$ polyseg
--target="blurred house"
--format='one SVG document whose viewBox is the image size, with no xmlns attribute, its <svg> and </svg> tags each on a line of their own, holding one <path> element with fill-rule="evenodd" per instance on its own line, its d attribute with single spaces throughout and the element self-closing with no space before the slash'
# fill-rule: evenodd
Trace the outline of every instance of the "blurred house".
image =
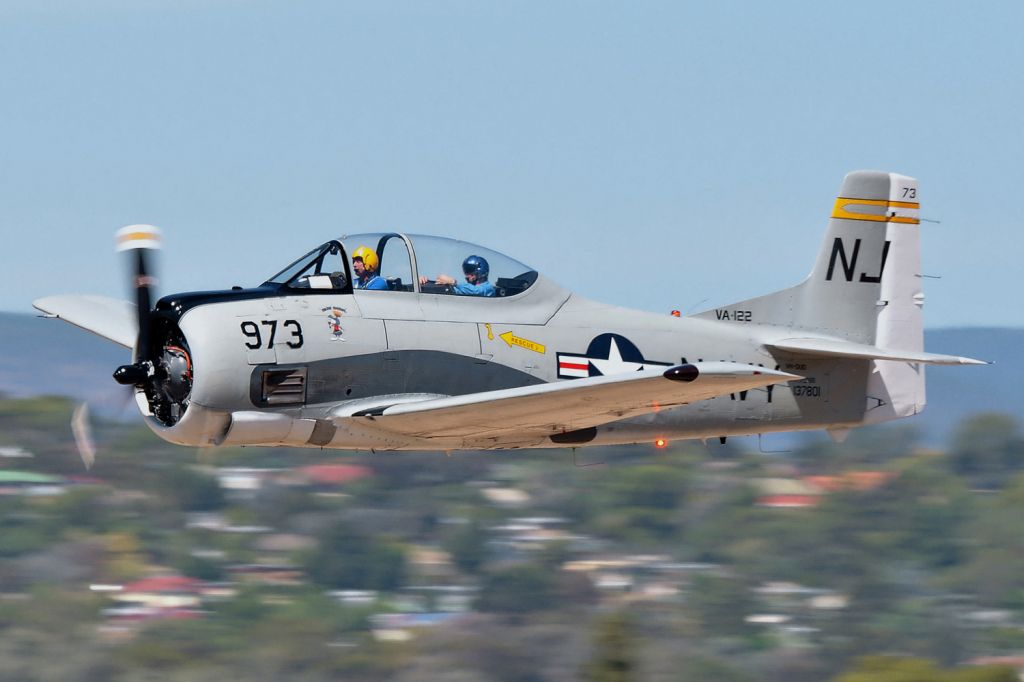
<svg viewBox="0 0 1024 682">
<path fill-rule="evenodd" d="M 505 523 L 489 528 L 492 537 L 489 543 L 498 558 L 505 560 L 514 561 L 522 558 L 522 554 L 541 550 L 553 543 L 564 543 L 578 550 L 578 542 L 589 539 L 579 535 L 572 534 L 563 528 L 556 527 L 567 525 L 567 520 L 560 517 L 545 517 L 539 516 L 510 518 Z"/>
<path fill-rule="evenodd" d="M 272 528 L 268 526 L 250 525 L 236 525 L 229 522 L 222 513 L 211 512 L 193 512 L 186 515 L 187 521 L 185 527 L 217 532 L 240 534 L 259 534 L 272 532 Z"/>
<path fill-rule="evenodd" d="M 418 630 L 452 624 L 464 619 L 466 614 L 454 612 L 432 612 L 428 613 L 393 613 L 377 614 L 371 617 L 371 625 L 374 638 L 380 641 L 400 642 L 412 639 Z"/>
<path fill-rule="evenodd" d="M 288 555 L 313 549 L 317 544 L 315 538 L 305 535 L 290 533 L 274 533 L 260 536 L 252 546 L 258 552 L 274 555 Z"/>
<path fill-rule="evenodd" d="M 526 506 L 531 500 L 529 494 L 525 491 L 515 488 L 490 487 L 481 489 L 481 493 L 487 501 L 496 506 L 512 508 Z"/>
<path fill-rule="evenodd" d="M 251 564 L 238 564 L 227 566 L 226 571 L 231 578 L 240 583 L 280 586 L 290 586 L 299 585 L 304 582 L 304 575 L 302 570 L 289 563 L 253 563 Z"/>
<path fill-rule="evenodd" d="M 876 471 L 849 471 L 838 475 L 828 476 L 806 476 L 802 478 L 803 481 L 826 492 L 836 492 L 845 490 L 864 491 L 875 490 L 887 484 L 896 476 L 896 472 Z"/>
<path fill-rule="evenodd" d="M 882 487 L 895 477 L 895 472 L 871 471 L 851 471 L 836 475 L 823 475 L 805 476 L 798 478 L 767 478 L 753 481 L 759 494 L 757 500 L 758 506 L 773 508 L 804 508 L 817 506 L 827 494 L 843 491 L 869 491 Z"/>
<path fill-rule="evenodd" d="M 125 585 L 118 590 L 112 589 L 108 590 L 116 605 L 102 611 L 106 618 L 105 632 L 109 637 L 131 633 L 133 626 L 155 620 L 199 618 L 204 614 L 201 608 L 204 594 L 209 587 L 205 582 L 181 575 L 164 575 L 145 578 Z"/>
<path fill-rule="evenodd" d="M 412 545 L 407 555 L 408 561 L 416 575 L 429 581 L 445 580 L 454 578 L 458 573 L 453 564 L 450 553 L 438 548 L 420 545 Z"/>
<path fill-rule="evenodd" d="M 757 506 L 772 508 L 803 508 L 817 506 L 825 492 L 823 488 L 804 480 L 784 478 L 766 478 L 753 481 L 759 494 L 756 502 Z"/>
<path fill-rule="evenodd" d="M 1024 682 L 1024 656 L 1011 656 L 992 656 L 976 658 L 968 662 L 970 665 L 981 666 L 1005 666 L 1013 669 L 1019 679 Z"/>
<path fill-rule="evenodd" d="M 67 490 L 69 483 L 67 479 L 57 476 L 34 472 L 10 470 L 0 470 L 0 495 L 16 495 L 37 496 L 58 495 L 63 493 Z"/>
<path fill-rule="evenodd" d="M 333 490 L 360 480 L 372 477 L 373 473 L 371 469 L 365 466 L 342 463 L 327 463 L 305 466 L 294 470 L 289 478 L 290 482 L 307 485 L 317 489 L 326 491 Z"/>
<path fill-rule="evenodd" d="M 565 562 L 561 568 L 566 571 L 587 575 L 595 588 L 606 598 L 617 601 L 636 602 L 640 601 L 657 602 L 673 601 L 682 597 L 684 587 L 690 582 L 694 574 L 720 571 L 720 567 L 714 564 L 672 562 L 667 555 L 631 554 L 627 555 L 595 557 Z"/>
<path fill-rule="evenodd" d="M 259 491 L 269 479 L 280 471 L 276 469 L 265 469 L 241 467 L 216 467 L 212 472 L 216 477 L 220 486 L 223 490 L 243 496 L 251 495 Z"/>
</svg>

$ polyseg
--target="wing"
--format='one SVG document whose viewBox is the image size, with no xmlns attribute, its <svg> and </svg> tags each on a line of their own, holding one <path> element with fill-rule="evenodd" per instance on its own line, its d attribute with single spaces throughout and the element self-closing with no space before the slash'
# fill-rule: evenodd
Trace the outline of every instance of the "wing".
<svg viewBox="0 0 1024 682">
<path fill-rule="evenodd" d="M 93 295 L 57 295 L 34 300 L 32 305 L 49 316 L 56 317 L 128 348 L 133 348 L 138 332 L 135 306 L 129 302 Z"/>
<path fill-rule="evenodd" d="M 728 394 L 801 378 L 791 374 L 738 363 L 710 362 L 672 367 L 662 372 L 642 371 L 621 375 L 593 377 L 449 397 L 435 397 L 380 406 L 355 412 L 335 413 L 338 418 L 367 418 L 378 428 L 392 433 L 421 438 L 490 438 L 510 434 L 547 436 L 595 426 L 609 422 Z"/>
</svg>

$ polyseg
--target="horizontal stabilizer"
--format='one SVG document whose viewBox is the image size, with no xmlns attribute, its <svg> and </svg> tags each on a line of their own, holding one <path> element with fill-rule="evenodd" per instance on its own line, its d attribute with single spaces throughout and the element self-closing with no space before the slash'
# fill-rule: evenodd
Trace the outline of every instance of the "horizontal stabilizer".
<svg viewBox="0 0 1024 682">
<path fill-rule="evenodd" d="M 900 350 L 889 349 L 837 339 L 821 338 L 789 338 L 765 344 L 770 348 L 801 354 L 835 357 L 903 361 L 917 363 L 940 365 L 983 365 L 992 363 L 965 357 L 928 353 L 920 351 Z"/>
<path fill-rule="evenodd" d="M 33 300 L 33 306 L 49 316 L 58 318 L 128 348 L 133 348 L 137 335 L 136 306 L 125 301 L 94 295 L 58 295 Z"/>
<path fill-rule="evenodd" d="M 663 371 L 642 371 L 610 376 L 599 376 L 463 395 L 428 399 L 385 407 L 371 414 L 352 415 L 373 420 L 377 427 L 391 432 L 417 437 L 485 438 L 511 433 L 547 436 L 580 429 L 732 393 L 798 379 L 796 375 L 744 364 L 725 362 L 708 362 L 671 367 Z"/>
</svg>

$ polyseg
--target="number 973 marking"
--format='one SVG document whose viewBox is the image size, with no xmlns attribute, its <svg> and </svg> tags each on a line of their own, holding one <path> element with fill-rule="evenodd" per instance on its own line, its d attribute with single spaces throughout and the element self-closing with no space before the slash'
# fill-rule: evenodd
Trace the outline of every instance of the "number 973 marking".
<svg viewBox="0 0 1024 682">
<path fill-rule="evenodd" d="M 247 340 L 243 342 L 248 349 L 273 348 L 278 335 L 278 320 L 261 320 L 258 325 L 255 321 L 241 321 L 240 328 L 243 335 Z M 285 320 L 281 325 L 282 334 L 286 332 L 288 333 L 284 342 L 289 348 L 297 349 L 303 347 L 304 339 L 300 323 L 295 320 Z"/>
</svg>

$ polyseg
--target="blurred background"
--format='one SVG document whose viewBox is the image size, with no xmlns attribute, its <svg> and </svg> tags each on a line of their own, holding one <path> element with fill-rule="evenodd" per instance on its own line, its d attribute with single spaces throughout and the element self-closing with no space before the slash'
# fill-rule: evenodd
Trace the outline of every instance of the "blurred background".
<svg viewBox="0 0 1024 682">
<path fill-rule="evenodd" d="M 0 678 L 16 680 L 255 679 L 527 682 L 549 680 L 812 681 L 1015 680 L 1024 668 L 1024 437 L 1013 389 L 1024 378 L 1012 359 L 1024 340 L 1021 329 L 964 329 L 928 331 L 929 348 L 997 360 L 991 368 L 929 368 L 929 411 L 903 423 L 856 431 L 841 445 L 815 434 L 625 447 L 527 452 L 371 453 L 253 448 L 194 450 L 167 445 L 148 431 L 108 374 L 128 353 L 62 322 L 0 312 Z M 82 465 L 70 429 L 72 409 L 83 399 L 93 406 L 97 460 L 89 472 Z"/>
</svg>

